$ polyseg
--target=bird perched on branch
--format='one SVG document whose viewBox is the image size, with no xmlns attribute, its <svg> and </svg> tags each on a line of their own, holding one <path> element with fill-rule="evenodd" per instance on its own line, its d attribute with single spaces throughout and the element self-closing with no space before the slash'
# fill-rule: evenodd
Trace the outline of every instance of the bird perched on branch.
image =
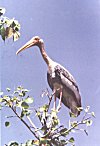
<svg viewBox="0 0 100 146">
<path fill-rule="evenodd" d="M 44 43 L 42 39 L 40 37 L 36 36 L 35 36 L 17 51 L 16 54 L 17 54 L 24 50 L 33 46 L 38 46 L 40 50 L 42 56 L 48 67 L 47 75 L 47 79 L 48 83 L 54 94 L 54 107 L 56 110 L 56 97 L 60 98 L 59 99 L 59 103 L 58 108 L 59 110 L 61 107 L 61 103 L 62 103 L 71 110 L 72 113 L 76 116 L 78 116 L 80 113 L 79 107 L 81 107 L 81 97 L 79 91 L 79 89 L 74 78 L 73 77 L 69 72 L 68 70 L 67 70 L 61 65 L 52 60 L 47 54 L 44 48 Z"/>
</svg>

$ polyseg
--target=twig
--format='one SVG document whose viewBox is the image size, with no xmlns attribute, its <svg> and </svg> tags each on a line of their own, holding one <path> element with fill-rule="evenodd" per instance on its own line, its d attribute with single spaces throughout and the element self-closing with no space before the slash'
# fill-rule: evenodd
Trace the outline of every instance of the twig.
<svg viewBox="0 0 100 146">
<path fill-rule="evenodd" d="M 67 130 L 68 133 L 72 131 L 74 128 L 75 130 L 75 126 L 76 127 L 79 125 L 86 124 L 86 123 L 82 121 L 87 120 L 91 118 L 92 117 L 89 117 L 79 122 Z"/>
<path fill-rule="evenodd" d="M 65 134 L 70 132 L 74 129 L 77 130 L 76 127 L 83 124 L 87 124 L 83 121 L 86 120 L 87 120 L 91 118 L 92 117 L 89 117 L 79 122 L 67 130 L 62 133 Z M 58 131 L 56 134 L 58 134 L 58 137 L 62 136 L 61 135 Z"/>
<path fill-rule="evenodd" d="M 49 98 L 49 102 L 47 112 L 48 112 L 52 99 L 52 98 L 58 89 L 53 92 L 52 93 L 52 94 L 48 96 Z"/>
<path fill-rule="evenodd" d="M 18 116 L 8 116 L 5 118 L 16 118 Z"/>
<path fill-rule="evenodd" d="M 47 111 L 48 113 L 49 109 L 52 99 L 53 96 L 49 96 L 49 102 Z"/>
<path fill-rule="evenodd" d="M 14 107 L 10 107 L 12 110 L 16 115 L 23 123 L 29 130 L 39 141 L 39 138 L 36 134 L 26 122 L 21 118 L 13 108 Z"/>
<path fill-rule="evenodd" d="M 15 109 L 14 111 L 14 107 L 10 104 L 9 103 L 5 98 L 4 101 L 6 101 L 6 104 L 7 102 L 10 108 L 15 114 L 22 122 L 29 130 L 39 141 L 39 138 L 36 134 L 26 122 L 20 117 L 16 111 Z"/>
<path fill-rule="evenodd" d="M 42 136 L 42 134 L 38 131 L 37 130 L 37 128 L 28 115 L 27 118 L 32 126 L 33 129 L 34 127 L 35 133 L 36 131 L 38 133 L 41 138 Z"/>
</svg>

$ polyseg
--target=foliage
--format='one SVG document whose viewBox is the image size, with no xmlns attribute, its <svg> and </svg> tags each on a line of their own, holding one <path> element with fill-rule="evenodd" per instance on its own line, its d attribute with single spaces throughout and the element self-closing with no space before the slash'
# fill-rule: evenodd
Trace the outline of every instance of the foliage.
<svg viewBox="0 0 100 146">
<path fill-rule="evenodd" d="M 51 108 L 51 104 L 52 98 L 54 93 L 50 95 L 47 89 L 42 95 L 44 98 L 44 96 L 48 97 L 47 104 L 45 104 L 37 109 L 34 108 L 32 103 L 34 102 L 33 97 L 29 96 L 29 90 L 25 89 L 21 86 L 20 86 L 16 88 L 13 93 L 10 92 L 12 92 L 9 87 L 6 89 L 8 93 L 8 95 L 3 95 L 3 92 L 1 92 L 0 105 L 2 110 L 5 107 L 7 107 L 13 111 L 14 115 L 12 116 L 6 117 L 8 118 L 15 117 L 22 121 L 25 126 L 29 129 L 29 133 L 30 131 L 34 137 L 34 139 L 30 140 L 26 140 L 26 142 L 22 144 L 20 144 L 17 142 L 13 141 L 6 145 L 7 146 L 58 146 L 56 145 L 64 146 L 68 145 L 75 146 L 75 141 L 74 137 L 71 136 L 71 133 L 75 133 L 78 131 L 82 131 L 86 133 L 88 136 L 87 127 L 92 125 L 92 117 L 96 117 L 95 116 L 94 112 L 90 112 L 90 107 L 88 106 L 84 109 L 81 108 L 82 112 L 80 113 L 83 113 L 81 120 L 78 120 L 78 118 L 73 118 L 73 114 L 70 114 L 69 126 L 67 128 L 66 126 L 61 124 L 61 121 L 58 116 L 61 111 L 53 110 L 55 109 Z M 34 113 L 41 126 L 39 127 L 37 127 L 31 119 L 31 115 L 32 117 Z M 8 127 L 10 126 L 10 120 L 7 119 L 6 123 L 5 121 L 5 126 Z"/>
<path fill-rule="evenodd" d="M 4 9 L 6 8 L 0 8 L 0 34 L 3 41 L 4 41 L 8 38 L 9 38 L 13 37 L 13 41 L 17 41 L 18 40 L 20 36 L 20 31 L 19 33 L 20 27 L 20 23 L 19 25 L 18 21 L 13 18 L 14 19 L 10 19 L 4 16 L 2 15 L 4 15 L 6 10 Z"/>
</svg>

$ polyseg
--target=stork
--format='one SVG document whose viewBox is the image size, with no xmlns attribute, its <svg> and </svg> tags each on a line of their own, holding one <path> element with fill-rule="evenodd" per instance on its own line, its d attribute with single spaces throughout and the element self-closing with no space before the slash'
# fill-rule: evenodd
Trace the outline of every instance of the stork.
<svg viewBox="0 0 100 146">
<path fill-rule="evenodd" d="M 44 43 L 42 39 L 38 36 L 35 36 L 17 51 L 16 54 L 18 54 L 22 51 L 33 46 L 38 46 L 38 47 L 40 50 L 42 56 L 47 65 L 48 69 L 47 74 L 47 79 L 48 83 L 54 94 L 54 107 L 56 110 L 56 98 L 59 98 L 59 104 L 58 109 L 62 108 L 61 107 L 61 103 L 62 103 L 71 110 L 72 113 L 76 116 L 78 116 L 80 114 L 80 110 L 77 109 L 80 107 L 81 107 L 81 97 L 79 91 L 79 89 L 77 85 L 75 80 L 68 70 L 66 69 L 61 65 L 52 60 L 47 54 L 44 47 Z"/>
</svg>

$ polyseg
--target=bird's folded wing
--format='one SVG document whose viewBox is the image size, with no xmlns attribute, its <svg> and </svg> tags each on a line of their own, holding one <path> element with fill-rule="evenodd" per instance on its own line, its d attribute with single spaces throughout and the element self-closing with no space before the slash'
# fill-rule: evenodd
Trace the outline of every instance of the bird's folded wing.
<svg viewBox="0 0 100 146">
<path fill-rule="evenodd" d="M 78 91 L 79 91 L 78 87 L 75 80 L 71 74 L 70 74 L 68 70 L 66 70 L 63 66 L 59 65 L 58 64 L 55 68 L 55 72 L 60 75 L 62 74 L 65 78 L 66 78 L 75 86 Z"/>
</svg>

